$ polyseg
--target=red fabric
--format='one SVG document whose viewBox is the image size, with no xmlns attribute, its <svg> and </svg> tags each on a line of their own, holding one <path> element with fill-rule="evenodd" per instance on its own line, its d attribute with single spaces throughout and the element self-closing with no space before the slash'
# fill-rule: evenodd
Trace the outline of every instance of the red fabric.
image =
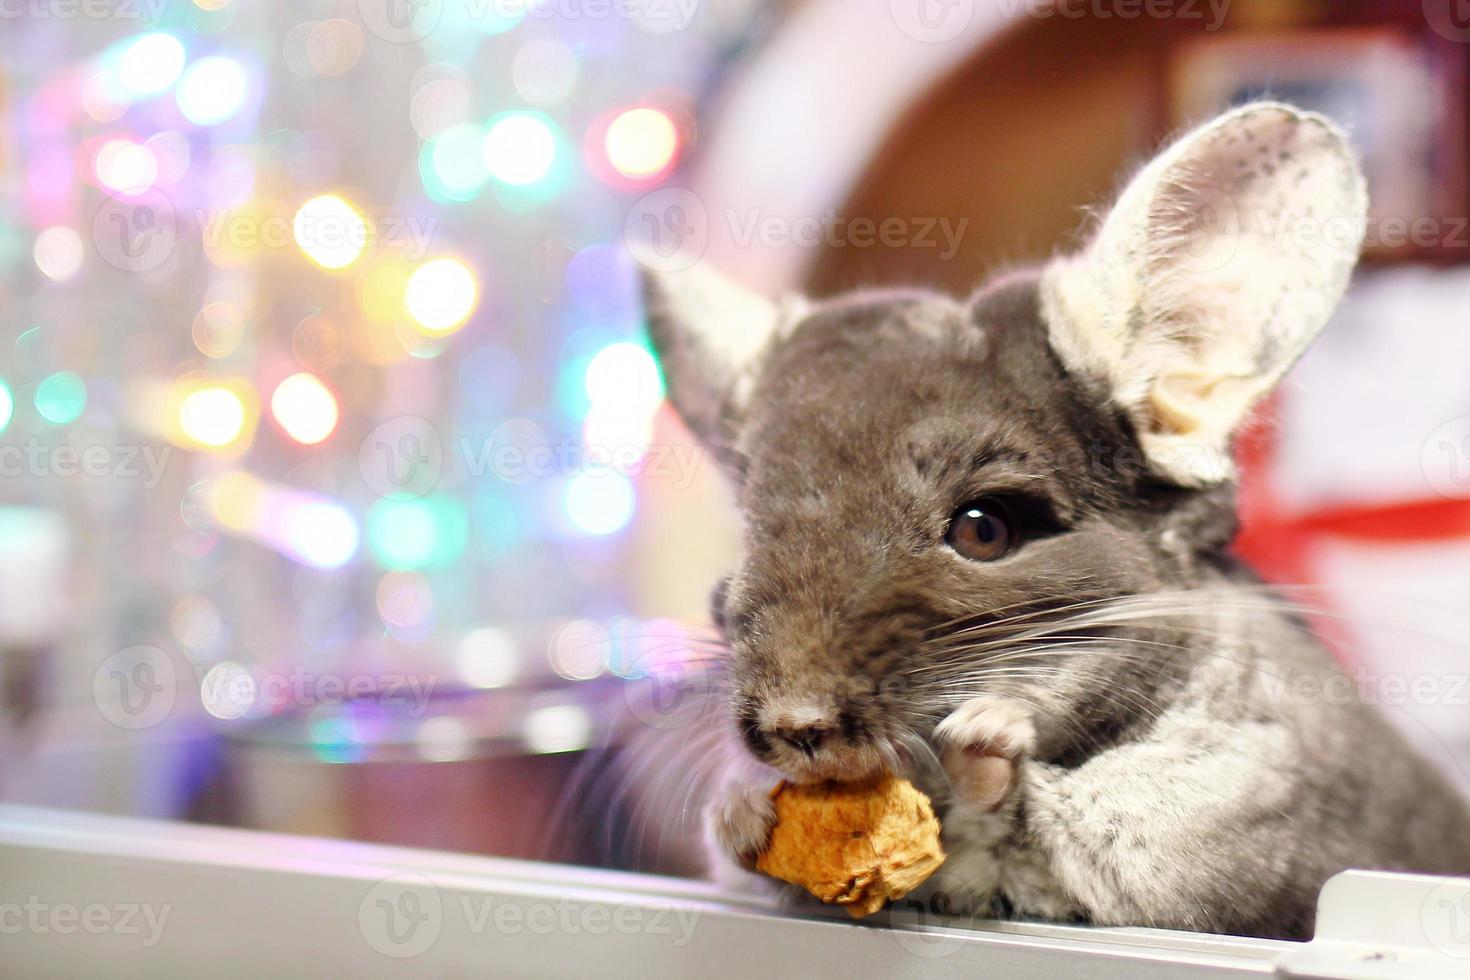
<svg viewBox="0 0 1470 980">
<path fill-rule="evenodd" d="M 1236 457 L 1240 470 L 1240 511 L 1242 524 L 1235 551 L 1270 582 L 1286 585 L 1313 585 L 1315 577 L 1314 550 L 1325 539 L 1410 544 L 1470 536 L 1470 500 L 1430 499 L 1371 505 L 1341 505 L 1295 514 L 1286 513 L 1273 491 L 1272 472 L 1277 446 L 1272 401 L 1259 411 L 1238 440 Z M 1329 615 L 1314 617 L 1314 625 L 1343 659 L 1351 659 L 1351 636 L 1344 619 Z"/>
</svg>

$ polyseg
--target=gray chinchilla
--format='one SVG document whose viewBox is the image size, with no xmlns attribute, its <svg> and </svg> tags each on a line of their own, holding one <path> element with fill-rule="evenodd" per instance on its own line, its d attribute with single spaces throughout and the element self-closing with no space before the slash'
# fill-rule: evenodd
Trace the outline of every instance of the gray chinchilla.
<svg viewBox="0 0 1470 980">
<path fill-rule="evenodd" d="M 773 780 L 855 779 L 885 768 L 904 774 L 935 798 L 949 858 L 940 875 L 950 901 L 976 912 L 1293 938 L 1311 935 L 1315 897 L 1326 877 L 1348 867 L 1470 874 L 1470 815 L 1461 796 L 1375 709 L 1350 699 L 1307 696 L 1344 678 L 1288 600 L 1263 586 L 1228 553 L 1236 526 L 1231 436 L 1328 320 L 1351 275 L 1367 221 L 1364 176 L 1342 133 L 1323 117 L 1271 102 L 1232 110 L 1171 144 L 1130 182 L 1082 253 L 1002 277 L 965 300 L 919 291 L 861 293 L 824 302 L 767 302 L 704 267 L 644 275 L 650 325 L 675 408 L 731 475 L 745 523 L 741 563 L 716 592 L 716 619 L 728 648 L 730 734 L 745 746 L 707 810 L 710 844 L 732 870 L 748 866 L 771 828 Z"/>
</svg>

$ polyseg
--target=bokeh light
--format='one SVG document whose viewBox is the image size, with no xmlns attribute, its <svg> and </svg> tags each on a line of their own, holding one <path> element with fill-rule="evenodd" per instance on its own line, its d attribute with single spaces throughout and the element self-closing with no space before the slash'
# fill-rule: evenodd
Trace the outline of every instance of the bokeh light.
<svg viewBox="0 0 1470 980">
<path fill-rule="evenodd" d="M 127 95 L 134 99 L 145 98 L 163 92 L 178 79 L 185 65 L 186 53 L 184 46 L 177 37 L 164 31 L 142 35 L 129 43 L 118 63 L 118 78 Z"/>
<path fill-rule="evenodd" d="M 192 152 L 187 138 L 177 131 L 165 130 L 149 136 L 143 143 L 156 161 L 157 171 L 157 185 L 172 185 L 183 179 L 188 170 L 192 157 Z"/>
<path fill-rule="evenodd" d="M 549 665 L 558 676 L 568 680 L 590 680 L 601 676 L 606 670 L 608 639 L 607 631 L 596 622 L 586 619 L 577 619 L 558 626 L 551 636 L 547 650 Z"/>
<path fill-rule="evenodd" d="M 214 480 L 205 499 L 210 515 L 225 532 L 265 545 L 307 566 L 323 569 L 340 568 L 353 558 L 359 547 L 360 535 L 356 519 L 343 505 L 324 496 L 266 482 L 244 471 L 233 471 Z"/>
<path fill-rule="evenodd" d="M 585 375 L 585 390 L 593 410 L 622 415 L 641 416 L 651 414 L 658 408 L 664 396 L 663 384 L 656 360 L 645 346 L 632 342 L 618 342 L 609 345 L 597 353 L 588 364 Z"/>
<path fill-rule="evenodd" d="M 457 649 L 456 664 L 461 677 L 471 686 L 482 689 L 492 689 L 507 686 L 519 676 L 519 655 L 514 639 L 503 629 L 488 627 L 471 631 L 462 637 Z"/>
<path fill-rule="evenodd" d="M 579 71 L 576 55 L 568 46 L 557 40 L 548 38 L 536 38 L 526 43 L 515 56 L 512 67 L 512 78 L 518 94 L 529 104 L 544 106 L 554 105 L 565 99 L 574 87 Z"/>
<path fill-rule="evenodd" d="M 343 764 L 355 762 L 364 756 L 366 750 L 360 741 L 356 726 L 350 718 L 330 715 L 325 715 L 313 720 L 310 725 L 311 748 L 313 753 L 320 761 L 331 764 Z"/>
<path fill-rule="evenodd" d="M 0 380 L 0 433 L 4 432 L 9 425 L 14 415 L 14 399 L 11 389 L 4 380 Z"/>
<path fill-rule="evenodd" d="M 425 625 L 431 620 L 434 609 L 434 596 L 425 575 L 415 572 L 398 571 L 385 574 L 379 582 L 376 594 L 376 604 L 379 615 L 385 623 L 392 627 L 411 629 Z"/>
<path fill-rule="evenodd" d="M 344 74 L 357 64 L 363 52 L 366 39 L 362 28 L 356 22 L 343 18 L 333 18 L 318 23 L 311 29 L 306 41 L 306 53 L 308 62 L 312 70 L 319 75 L 330 77 Z"/>
<path fill-rule="evenodd" d="M 470 123 L 449 127 L 433 136 L 424 146 L 421 167 L 425 188 L 434 199 L 450 202 L 468 201 L 477 196 L 490 176 L 485 157 L 485 130 Z"/>
<path fill-rule="evenodd" d="M 293 234 L 298 247 L 314 262 L 325 269 L 338 270 L 349 266 L 362 254 L 368 239 L 367 221 L 352 205 L 339 195 L 328 194 L 314 197 L 302 205 L 293 219 Z"/>
<path fill-rule="evenodd" d="M 206 386 L 192 392 L 183 399 L 179 407 L 178 425 L 188 439 L 202 446 L 218 448 L 229 446 L 240 438 L 244 431 L 247 418 L 247 410 L 240 396 L 234 391 L 225 387 Z"/>
<path fill-rule="evenodd" d="M 460 328 L 472 314 L 478 302 L 478 286 L 472 272 L 459 260 L 442 258 L 427 262 L 414 271 L 407 282 L 404 294 L 404 307 L 422 332 L 432 336 L 448 334 Z"/>
<path fill-rule="evenodd" d="M 336 569 L 348 563 L 357 552 L 360 537 L 357 522 L 348 510 L 337 502 L 298 495 L 290 498 L 288 505 L 283 508 L 282 531 L 279 541 L 279 549 L 304 564 L 321 569 Z"/>
<path fill-rule="evenodd" d="M 59 283 L 68 282 L 80 272 L 84 263 L 85 249 L 80 235 L 72 228 L 65 226 L 54 226 L 44 230 L 38 235 L 33 248 L 33 259 L 37 267 L 47 278 Z"/>
<path fill-rule="evenodd" d="M 503 183 L 518 187 L 532 184 L 549 174 L 556 158 L 556 137 L 550 122 L 542 113 L 515 111 L 502 114 L 489 127 L 483 145 L 484 162 L 491 176 Z"/>
<path fill-rule="evenodd" d="M 451 498 L 432 496 L 423 498 L 379 500 L 369 511 L 367 526 L 369 547 L 378 565 L 391 570 L 415 570 L 442 566 L 451 562 L 462 553 L 467 541 L 467 519 L 462 503 Z"/>
<path fill-rule="evenodd" d="M 636 508 L 636 496 L 631 481 L 619 474 L 610 472 L 582 473 L 569 481 L 564 500 L 567 516 L 575 527 L 587 534 L 601 536 L 610 535 L 624 528 L 632 518 Z"/>
<path fill-rule="evenodd" d="M 677 127 L 667 114 L 654 108 L 641 107 L 628 110 L 618 115 L 608 127 L 604 141 L 609 163 L 623 176 L 639 180 L 646 180 L 661 174 L 671 166 L 678 152 L 679 138 Z"/>
<path fill-rule="evenodd" d="M 523 737 L 528 748 L 533 752 L 546 754 L 576 751 L 587 747 L 591 740 L 594 728 L 592 719 L 583 707 L 573 704 L 564 704 L 537 708 L 527 714 L 525 721 Z"/>
<path fill-rule="evenodd" d="M 61 371 L 47 377 L 38 385 L 34 394 L 34 406 L 43 419 L 56 425 L 66 425 L 80 417 L 85 408 L 87 400 L 87 386 L 80 376 L 70 371 Z"/>
<path fill-rule="evenodd" d="M 206 356 L 215 359 L 227 357 L 238 349 L 243 339 L 246 325 L 244 315 L 239 306 L 232 302 L 216 301 L 206 305 L 194 319 L 191 329 L 191 335 L 197 349 Z"/>
<path fill-rule="evenodd" d="M 200 59 L 190 64 L 179 81 L 176 97 L 180 112 L 192 123 L 199 126 L 214 126 L 232 119 L 243 107 L 249 91 L 249 81 L 246 69 L 237 61 L 227 56 L 217 55 Z"/>
<path fill-rule="evenodd" d="M 151 150 L 141 143 L 129 138 L 118 138 L 106 142 L 99 149 L 94 162 L 94 169 L 98 180 L 105 188 L 121 194 L 133 196 L 139 195 L 154 185 L 158 176 L 158 163 Z"/>
<path fill-rule="evenodd" d="M 256 682 L 246 667 L 231 661 L 225 661 L 215 665 L 208 670 L 200 682 L 200 696 L 203 707 L 212 716 L 221 720 L 236 720 L 245 716 L 254 705 L 258 690 Z"/>
<path fill-rule="evenodd" d="M 319 444 L 328 438 L 338 425 L 339 413 L 336 397 L 315 375 L 304 372 L 289 376 L 279 384 L 272 395 L 270 404 L 272 415 L 287 435 L 297 442 L 306 445 Z"/>
</svg>

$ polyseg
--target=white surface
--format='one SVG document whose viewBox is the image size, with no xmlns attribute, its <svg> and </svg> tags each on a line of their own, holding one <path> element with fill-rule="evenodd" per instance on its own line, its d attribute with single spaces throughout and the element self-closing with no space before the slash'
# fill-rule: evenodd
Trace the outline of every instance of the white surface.
<svg viewBox="0 0 1470 980">
<path fill-rule="evenodd" d="M 780 917 L 759 902 L 735 898 L 698 883 L 406 849 L 16 807 L 0 807 L 0 975 L 22 977 L 375 977 L 379 976 L 696 977 L 1089 977 L 1151 978 L 1271 975 L 1273 960 L 1291 944 L 1136 930 L 1096 930 L 1042 925 L 979 923 L 964 929 L 914 925 L 890 929 L 850 923 L 841 913 L 827 920 Z M 91 915 L 95 934 L 76 923 Z M 388 932 L 390 911 L 399 931 Z"/>
<path fill-rule="evenodd" d="M 838 911 L 829 918 L 783 916 L 761 901 L 725 894 L 703 883 L 472 856 L 0 805 L 0 975 L 7 977 L 376 977 L 380 976 L 613 977 L 917 977 L 1124 978 L 1278 976 L 1371 980 L 1470 976 L 1470 880 L 1349 871 L 1328 881 L 1319 904 L 1318 939 L 1302 944 L 1158 931 L 986 922 L 941 925 L 898 914 L 887 925 L 853 923 Z"/>
</svg>

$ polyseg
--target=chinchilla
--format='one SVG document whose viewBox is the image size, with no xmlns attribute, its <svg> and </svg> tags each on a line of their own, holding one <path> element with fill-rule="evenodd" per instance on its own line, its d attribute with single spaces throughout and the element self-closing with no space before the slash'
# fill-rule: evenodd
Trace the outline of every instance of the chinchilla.
<svg viewBox="0 0 1470 980">
<path fill-rule="evenodd" d="M 999 278 L 964 300 L 924 291 L 865 292 L 826 301 L 767 301 L 704 267 L 644 274 L 649 323 L 674 407 L 730 475 L 744 520 L 739 567 L 715 590 L 715 618 L 726 647 L 731 740 L 743 745 L 707 808 L 709 842 L 727 869 L 749 868 L 774 820 L 769 791 L 775 780 L 858 779 L 884 768 L 905 775 L 934 797 L 949 858 L 938 876 L 956 908 L 1065 920 L 1295 938 L 1311 934 L 1316 894 L 1327 877 L 1348 867 L 1470 874 L 1470 813 L 1455 787 L 1369 704 L 1312 693 L 1342 689 L 1343 674 L 1288 598 L 1265 587 L 1229 553 L 1237 523 L 1230 447 L 1236 429 L 1323 327 L 1347 286 L 1366 224 L 1365 178 L 1343 135 L 1328 119 L 1280 103 L 1256 103 L 1233 110 L 1172 143 L 1131 180 L 1081 252 Z"/>
</svg>

